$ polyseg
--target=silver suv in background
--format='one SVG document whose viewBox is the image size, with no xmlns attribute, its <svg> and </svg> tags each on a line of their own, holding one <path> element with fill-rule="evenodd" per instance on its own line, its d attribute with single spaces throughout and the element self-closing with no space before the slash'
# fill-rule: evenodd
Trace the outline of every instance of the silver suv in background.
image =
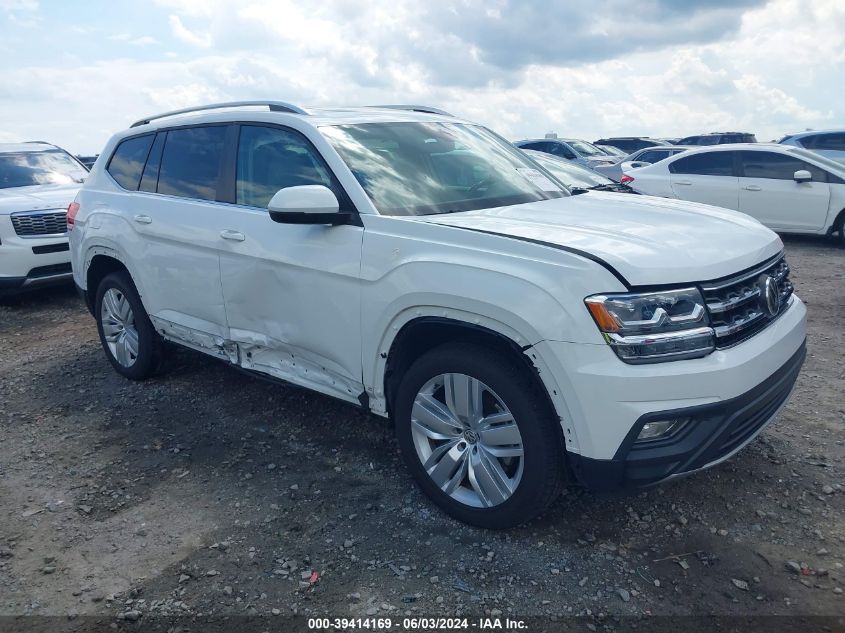
<svg viewBox="0 0 845 633">
<path fill-rule="evenodd" d="M 599 165 L 611 165 L 617 160 L 601 149 L 590 143 L 579 139 L 548 137 L 541 139 L 528 139 L 515 142 L 514 145 L 525 150 L 533 150 L 550 154 L 571 161 L 588 168 L 594 168 Z"/>
<path fill-rule="evenodd" d="M 845 130 L 839 129 L 840 130 L 809 131 L 785 136 L 779 142 L 779 144 L 788 145 L 804 148 L 823 155 L 835 161 L 845 163 Z"/>
</svg>

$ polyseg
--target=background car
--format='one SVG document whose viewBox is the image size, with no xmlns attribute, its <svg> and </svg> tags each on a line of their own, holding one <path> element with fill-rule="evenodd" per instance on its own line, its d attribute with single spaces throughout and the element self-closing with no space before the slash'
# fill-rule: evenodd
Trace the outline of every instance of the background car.
<svg viewBox="0 0 845 633">
<path fill-rule="evenodd" d="M 534 150 L 522 150 L 542 167 L 574 193 L 591 190 L 610 191 L 622 193 L 636 193 L 632 188 L 613 181 L 592 170 L 580 166 L 570 161 L 545 153 Z"/>
<path fill-rule="evenodd" d="M 676 144 L 683 145 L 691 145 L 696 146 L 741 143 L 756 143 L 757 140 L 754 134 L 745 132 L 713 132 L 685 137 L 679 140 Z"/>
<path fill-rule="evenodd" d="M 627 156 L 628 152 L 614 146 L 610 145 L 595 145 L 597 147 L 610 156 L 615 157 L 622 157 Z"/>
<path fill-rule="evenodd" d="M 528 139 L 515 142 L 514 145 L 522 149 L 530 149 L 550 154 L 571 161 L 589 168 L 603 164 L 608 165 L 614 163 L 616 159 L 591 143 L 577 139 L 549 138 L 542 139 Z"/>
<path fill-rule="evenodd" d="M 615 147 L 623 151 L 627 154 L 643 148 L 649 147 L 671 145 L 671 143 L 658 139 L 646 137 L 614 137 L 599 139 L 593 144 L 601 147 L 608 146 Z"/>
<path fill-rule="evenodd" d="M 655 163 L 691 148 L 691 146 L 655 146 L 638 150 L 624 157 L 616 163 L 611 165 L 602 165 L 595 167 L 595 171 L 618 183 L 624 174 L 623 169 L 623 165 L 634 162 L 641 163 L 638 166 Z"/>
<path fill-rule="evenodd" d="M 845 130 L 808 131 L 786 136 L 779 141 L 780 144 L 789 145 L 804 148 L 820 154 L 839 162 L 845 162 Z"/>
<path fill-rule="evenodd" d="M 818 234 L 838 234 L 840 242 L 845 246 L 845 166 L 813 152 L 799 148 L 776 144 L 736 144 L 690 150 L 655 164 L 627 171 L 622 182 L 645 194 L 693 201 L 740 211 L 749 215 L 775 231 Z"/>
<path fill-rule="evenodd" d="M 97 159 L 99 155 L 77 155 L 76 158 L 90 171 Z"/>
<path fill-rule="evenodd" d="M 70 281 L 72 277 L 67 234 L 66 210 L 76 195 L 88 171 L 82 164 L 60 147 L 43 142 L 0 144 L 0 297 L 41 286 Z"/>
</svg>

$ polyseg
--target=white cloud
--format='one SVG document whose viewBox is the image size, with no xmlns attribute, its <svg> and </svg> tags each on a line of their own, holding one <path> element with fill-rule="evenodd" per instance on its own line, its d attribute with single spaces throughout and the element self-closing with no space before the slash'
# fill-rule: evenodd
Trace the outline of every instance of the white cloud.
<svg viewBox="0 0 845 633">
<path fill-rule="evenodd" d="M 208 33 L 195 33 L 184 26 L 181 19 L 178 15 L 170 15 L 169 22 L 173 35 L 184 42 L 202 48 L 209 48 L 212 44 L 212 36 Z"/>
<path fill-rule="evenodd" d="M 308 105 L 351 105 L 394 102 L 427 103 L 480 122 L 514 139 L 551 131 L 594 139 L 600 136 L 636 134 L 676 136 L 720 129 L 748 130 L 767 140 L 802 128 L 845 125 L 845 3 L 834 0 L 773 0 L 764 6 L 717 0 L 687 14 L 658 0 L 642 0 L 639 22 L 623 11 L 628 0 L 601 0 L 611 11 L 558 10 L 572 22 L 555 24 L 545 34 L 596 48 L 600 32 L 621 41 L 616 52 L 569 49 L 568 58 L 529 41 L 540 37 L 530 29 L 545 15 L 539 10 L 514 13 L 503 0 L 481 8 L 480 0 L 464 0 L 449 11 L 408 0 L 326 0 L 316 7 L 288 0 L 156 0 L 170 15 L 168 24 L 141 37 L 120 31 L 113 38 L 138 47 L 119 49 L 125 55 L 147 55 L 148 61 L 119 58 L 104 61 L 26 65 L 7 71 L 0 86 L 0 138 L 50 138 L 77 151 L 96 152 L 111 133 L 150 113 L 209 101 L 271 97 Z M 645 18 L 656 16 L 666 12 L 663 26 L 687 19 L 686 39 L 641 46 Z M 520 64 L 499 59 L 523 44 L 512 39 L 519 34 L 531 51 Z M 463 19 L 468 6 L 484 18 L 483 28 Z M 490 33 L 504 35 L 501 43 Z M 157 41 L 168 48 L 152 48 Z"/>
</svg>

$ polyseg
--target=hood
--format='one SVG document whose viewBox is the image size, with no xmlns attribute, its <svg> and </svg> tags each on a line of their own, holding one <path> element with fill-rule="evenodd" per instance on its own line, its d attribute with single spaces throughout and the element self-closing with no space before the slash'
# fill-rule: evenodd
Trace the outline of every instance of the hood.
<svg viewBox="0 0 845 633">
<path fill-rule="evenodd" d="M 779 253 L 784 246 L 777 235 L 747 215 L 707 205 L 670 199 L 599 192 L 532 203 L 442 215 L 418 216 L 417 220 L 560 246 L 581 252 L 592 259 L 599 259 L 614 269 L 632 286 L 641 286 L 686 283 L 718 279 L 754 266 Z"/>
<path fill-rule="evenodd" d="M 48 209 L 66 209 L 75 198 L 82 185 L 78 183 L 63 185 L 42 185 L 0 189 L 0 214 L 7 214 L 18 211 L 26 211 Z"/>
</svg>

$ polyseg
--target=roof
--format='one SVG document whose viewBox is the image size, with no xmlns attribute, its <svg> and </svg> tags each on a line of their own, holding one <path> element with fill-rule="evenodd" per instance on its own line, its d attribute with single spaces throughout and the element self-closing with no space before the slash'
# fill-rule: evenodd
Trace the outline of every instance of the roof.
<svg viewBox="0 0 845 633">
<path fill-rule="evenodd" d="M 724 132 L 711 132 L 689 135 L 683 138 L 700 137 L 709 136 L 724 135 L 733 134 L 754 135 L 750 132 L 732 131 L 726 131 Z"/>
<path fill-rule="evenodd" d="M 788 134 L 784 138 L 802 138 L 811 135 L 825 134 L 832 133 L 845 133 L 845 128 L 840 128 L 838 129 L 810 130 L 807 130 L 800 132 Z"/>
<path fill-rule="evenodd" d="M 193 122 L 230 120 L 235 112 L 249 113 L 253 115 L 264 115 L 262 119 L 274 115 L 293 116 L 300 117 L 313 125 L 345 124 L 375 122 L 457 121 L 457 119 L 442 110 L 426 106 L 412 105 L 395 105 L 343 107 L 304 108 L 283 102 L 275 101 L 242 101 L 209 104 L 161 113 L 143 118 L 132 124 L 132 128 L 150 125 L 159 127 L 187 120 Z"/>
<path fill-rule="evenodd" d="M 57 146 L 43 142 L 25 142 L 23 143 L 0 143 L 0 153 L 12 153 L 37 152 L 55 150 L 59 149 Z"/>
</svg>

